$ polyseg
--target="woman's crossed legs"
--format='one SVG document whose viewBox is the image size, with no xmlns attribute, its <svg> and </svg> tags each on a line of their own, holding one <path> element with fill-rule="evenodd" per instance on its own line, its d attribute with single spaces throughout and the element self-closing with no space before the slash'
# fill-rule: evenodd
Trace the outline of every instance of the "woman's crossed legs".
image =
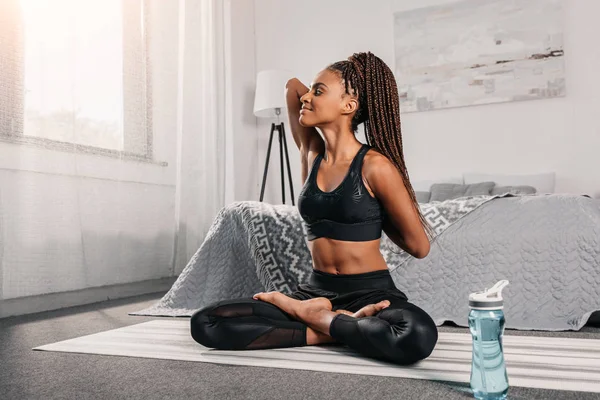
<svg viewBox="0 0 600 400">
<path fill-rule="evenodd" d="M 329 299 L 321 297 L 303 301 L 295 299 L 278 292 L 256 294 L 256 299 L 235 299 L 216 302 L 195 312 L 191 319 L 191 333 L 194 340 L 205 346 L 220 349 L 260 349 L 305 346 L 311 328 L 317 336 L 317 342 L 325 343 L 333 341 L 328 336 L 366 356 L 402 364 L 411 364 L 429 356 L 437 341 L 437 329 L 433 321 L 427 313 L 415 305 L 399 298 L 382 295 L 381 299 L 369 298 L 375 307 L 372 311 L 362 307 L 365 316 L 355 316 L 358 310 L 341 310 L 333 311 Z M 388 300 L 390 304 L 384 309 L 382 300 Z"/>
</svg>

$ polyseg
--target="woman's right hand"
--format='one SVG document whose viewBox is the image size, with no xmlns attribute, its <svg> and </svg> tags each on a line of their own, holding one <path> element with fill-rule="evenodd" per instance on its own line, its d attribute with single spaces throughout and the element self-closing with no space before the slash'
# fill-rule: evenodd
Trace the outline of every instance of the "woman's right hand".
<svg viewBox="0 0 600 400">
<path fill-rule="evenodd" d="M 301 125 L 299 121 L 302 103 L 299 99 L 310 90 L 301 81 L 294 77 L 294 78 L 289 79 L 286 85 L 286 102 L 290 126 L 295 143 L 301 151 L 306 151 L 310 147 L 309 142 L 319 137 L 318 133 L 314 128 Z M 302 182 L 304 182 L 306 178 L 307 165 L 302 165 Z M 306 160 L 303 160 L 303 164 L 307 164 Z M 302 156 L 306 158 L 306 154 Z"/>
<path fill-rule="evenodd" d="M 310 168 L 308 159 L 310 153 L 323 153 L 325 147 L 324 142 L 319 133 L 313 126 L 305 126 L 300 123 L 300 111 L 302 106 L 301 97 L 309 92 L 309 88 L 296 78 L 290 78 L 286 85 L 286 101 L 290 127 L 295 144 L 300 151 L 301 171 L 301 185 L 305 184 Z"/>
<path fill-rule="evenodd" d="M 308 87 L 305 85 L 298 79 L 294 77 L 294 78 L 289 79 L 286 85 L 286 87 L 288 95 L 292 94 L 293 95 L 299 100 L 303 95 L 309 91 Z"/>
</svg>

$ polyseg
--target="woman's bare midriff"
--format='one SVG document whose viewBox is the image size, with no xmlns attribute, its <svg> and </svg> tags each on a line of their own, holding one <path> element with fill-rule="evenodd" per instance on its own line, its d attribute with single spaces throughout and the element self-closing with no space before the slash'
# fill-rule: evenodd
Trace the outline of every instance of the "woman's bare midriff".
<svg viewBox="0 0 600 400">
<path fill-rule="evenodd" d="M 357 242 L 343 241 L 327 238 L 319 238 L 308 242 L 308 246 L 312 256 L 313 264 L 314 269 L 327 273 L 340 275 L 365 273 L 380 270 L 388 270 L 388 267 L 380 251 L 380 239 L 364 242 Z"/>
</svg>

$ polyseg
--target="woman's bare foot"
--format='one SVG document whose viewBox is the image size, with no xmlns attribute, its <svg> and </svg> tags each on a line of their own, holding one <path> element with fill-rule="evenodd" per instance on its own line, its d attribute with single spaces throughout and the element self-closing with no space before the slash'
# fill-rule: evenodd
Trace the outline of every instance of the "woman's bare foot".
<svg viewBox="0 0 600 400">
<path fill-rule="evenodd" d="M 387 300 L 384 300 L 374 304 L 370 304 L 362 308 L 352 315 L 357 318 L 371 316 L 375 314 L 383 309 L 388 307 L 391 303 Z"/>
<path fill-rule="evenodd" d="M 314 335 L 307 333 L 307 342 L 319 341 L 326 340 L 332 342 L 326 336 L 330 337 L 329 326 L 336 315 L 347 310 L 337 310 L 340 312 L 332 312 L 332 304 L 326 297 L 320 297 L 302 301 L 287 296 L 279 292 L 272 292 L 254 294 L 254 299 L 271 303 L 290 315 L 295 319 L 303 322 L 315 332 L 319 332 L 323 335 Z M 356 318 L 370 316 L 390 305 L 388 300 L 384 300 L 375 304 L 367 305 L 351 315 Z"/>
<path fill-rule="evenodd" d="M 320 297 L 302 301 L 287 296 L 280 292 L 272 291 L 274 292 L 259 293 L 255 294 L 252 298 L 273 304 L 296 319 L 301 320 L 307 315 L 311 314 L 317 311 L 332 311 L 332 304 L 326 297 Z"/>
<path fill-rule="evenodd" d="M 353 313 L 351 311 L 340 309 L 333 311 L 337 314 L 343 314 L 357 318 L 371 316 L 375 314 L 379 311 L 386 308 L 390 305 L 389 301 L 385 300 L 374 304 L 370 304 Z M 314 345 L 330 343 L 337 343 L 337 340 L 328 335 L 308 327 L 307 329 L 306 338 L 307 345 Z"/>
<path fill-rule="evenodd" d="M 345 310 L 339 309 L 334 312 L 340 313 L 351 316 L 357 318 L 371 316 L 390 305 L 390 303 L 388 300 L 384 300 L 374 304 L 370 304 L 353 313 L 349 311 Z"/>
</svg>

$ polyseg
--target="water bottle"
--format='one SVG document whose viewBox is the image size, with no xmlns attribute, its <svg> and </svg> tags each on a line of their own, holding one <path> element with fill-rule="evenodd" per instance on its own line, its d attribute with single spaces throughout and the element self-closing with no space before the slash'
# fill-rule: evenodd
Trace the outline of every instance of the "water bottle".
<svg viewBox="0 0 600 400">
<path fill-rule="evenodd" d="M 470 381 L 470 385 L 475 398 L 487 400 L 506 399 L 509 387 L 503 352 L 502 340 L 505 323 L 503 308 L 503 300 L 501 292 L 504 287 L 510 283 L 506 280 L 501 280 L 491 288 L 483 291 L 470 294 L 469 299 L 470 312 L 468 319 L 469 326 L 472 336 L 472 359 Z"/>
</svg>

